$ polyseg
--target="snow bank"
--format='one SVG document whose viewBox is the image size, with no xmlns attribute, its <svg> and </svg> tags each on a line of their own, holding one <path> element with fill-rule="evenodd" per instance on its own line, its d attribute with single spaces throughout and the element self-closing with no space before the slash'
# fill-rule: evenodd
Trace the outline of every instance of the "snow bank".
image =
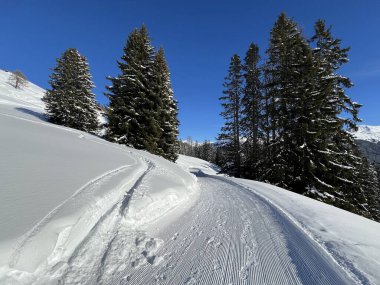
<svg viewBox="0 0 380 285">
<path fill-rule="evenodd" d="M 178 165 L 179 165 L 184 169 L 189 172 L 191 172 L 195 170 L 200 170 L 204 173 L 210 175 L 216 175 L 220 170 L 220 168 L 214 164 L 198 158 L 183 155 L 179 155 L 179 157 L 177 161 L 176 161 Z"/>
<path fill-rule="evenodd" d="M 197 178 L 188 172 L 182 170 L 179 166 L 160 157 L 155 156 L 145 151 L 138 151 L 146 160 L 151 162 L 151 170 L 148 176 L 144 179 L 139 187 L 139 191 L 134 194 L 129 205 L 126 215 L 126 220 L 135 226 L 145 227 L 158 219 L 167 218 L 165 215 L 175 208 L 178 204 L 187 203 L 189 207 L 196 199 L 198 192 L 196 186 Z"/>
</svg>

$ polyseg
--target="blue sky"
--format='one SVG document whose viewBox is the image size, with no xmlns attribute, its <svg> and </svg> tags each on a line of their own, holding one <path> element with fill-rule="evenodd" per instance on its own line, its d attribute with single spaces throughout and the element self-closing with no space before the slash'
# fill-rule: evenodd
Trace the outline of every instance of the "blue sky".
<svg viewBox="0 0 380 285">
<path fill-rule="evenodd" d="M 326 23 L 333 26 L 333 34 L 342 39 L 345 46 L 351 46 L 350 61 L 342 70 L 343 74 L 350 77 L 356 85 L 347 92 L 355 101 L 364 104 L 361 114 L 365 124 L 380 125 L 380 0 L 321 0 L 317 1 L 291 0 L 236 1 L 214 0 L 168 1 L 162 0 L 96 1 L 66 0 L 62 1 L 40 0 L 1 0 L 0 17 L 0 68 L 11 70 L 18 69 L 24 72 L 29 80 L 47 89 L 50 70 L 55 64 L 55 59 L 61 55 L 66 48 L 75 47 L 88 58 L 91 70 L 96 87 L 94 91 L 101 104 L 106 102 L 103 93 L 108 82 L 104 77 L 118 74 L 116 62 L 122 54 L 122 49 L 131 30 L 145 22 L 150 33 L 155 47 L 164 47 L 172 76 L 173 89 L 180 108 L 180 138 L 190 136 L 195 140 L 214 139 L 223 123 L 219 115 L 221 110 L 218 99 L 221 95 L 223 79 L 226 75 L 230 58 L 235 52 L 243 56 L 250 42 L 258 43 L 262 56 L 268 44 L 269 32 L 279 14 L 284 11 L 298 22 L 307 36 L 311 36 L 314 22 L 320 18 L 325 19 Z"/>
</svg>

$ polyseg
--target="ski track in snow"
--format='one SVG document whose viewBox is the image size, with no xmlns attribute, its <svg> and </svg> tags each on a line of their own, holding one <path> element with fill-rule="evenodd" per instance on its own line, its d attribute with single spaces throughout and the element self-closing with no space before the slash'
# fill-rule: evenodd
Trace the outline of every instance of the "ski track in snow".
<svg viewBox="0 0 380 285">
<path fill-rule="evenodd" d="M 95 225 L 87 236 L 76 249 L 66 264 L 61 268 L 52 268 L 55 271 L 63 270 L 58 275 L 64 275 L 65 280 L 64 284 L 83 284 L 83 276 L 87 279 L 88 284 L 97 284 L 107 268 L 105 262 L 108 255 L 116 255 L 113 266 L 117 266 L 125 257 L 123 249 L 132 243 L 130 241 L 131 235 L 128 230 L 119 227 L 122 223 L 123 215 L 134 192 L 140 186 L 145 176 L 156 166 L 150 162 L 147 169 L 137 180 L 131 189 L 124 195 L 123 199 L 114 205 Z M 114 248 L 113 244 L 118 242 L 119 248 Z M 57 275 L 53 272 L 50 272 L 50 275 Z M 70 270 L 66 273 L 68 265 Z"/>
<path fill-rule="evenodd" d="M 329 255 L 325 253 L 316 242 L 311 239 L 284 214 L 266 200 L 225 179 L 201 175 L 198 179 L 201 192 L 198 202 L 192 208 L 166 228 L 159 230 L 143 231 L 130 225 L 125 219 L 128 209 L 120 203 L 100 221 L 73 255 L 64 269 L 63 278 L 59 279 L 58 284 L 274 284 L 350 284 L 354 283 Z M 137 189 L 144 177 L 136 185 Z"/>
<path fill-rule="evenodd" d="M 18 248 L 16 248 L 11 259 L 10 266 L 17 264 L 18 260 L 23 249 L 33 237 L 37 235 L 46 224 L 50 221 L 69 203 L 75 203 L 75 199 L 76 199 L 81 195 L 85 197 L 86 193 L 92 192 L 101 185 L 105 183 L 114 176 L 126 171 L 132 165 L 127 165 L 110 171 L 105 173 L 99 177 L 89 182 L 85 185 L 79 189 L 70 197 L 59 205 L 48 214 L 26 234 L 23 240 L 19 244 Z"/>
</svg>

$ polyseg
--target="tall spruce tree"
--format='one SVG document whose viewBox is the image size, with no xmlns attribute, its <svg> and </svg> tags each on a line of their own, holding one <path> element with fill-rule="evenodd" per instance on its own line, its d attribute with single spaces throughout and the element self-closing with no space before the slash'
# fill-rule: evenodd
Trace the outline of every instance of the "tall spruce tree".
<svg viewBox="0 0 380 285">
<path fill-rule="evenodd" d="M 311 50 L 295 22 L 282 13 L 276 22 L 271 32 L 270 46 L 267 51 L 268 59 L 264 68 L 266 83 L 266 116 L 269 116 L 267 130 L 270 135 L 270 140 L 267 146 L 267 163 L 272 165 L 266 165 L 267 170 L 263 175 L 262 179 L 300 193 L 304 192 L 307 184 L 307 173 L 310 168 L 310 153 L 307 147 L 307 141 L 311 141 L 313 133 L 309 131 L 309 125 L 312 120 L 309 115 L 313 113 L 315 95 L 313 91 L 312 75 L 314 71 Z"/>
<path fill-rule="evenodd" d="M 83 56 L 74 48 L 70 48 L 64 52 L 62 56 L 57 59 L 57 65 L 50 76 L 50 81 L 51 89 L 48 90 L 42 100 L 46 103 L 46 110 L 48 118 L 51 122 L 84 131 L 89 132 L 93 132 L 98 128 L 97 113 L 97 105 L 95 100 L 95 96 L 92 92 L 94 85 L 89 70 L 87 59 Z"/>
<path fill-rule="evenodd" d="M 200 148 L 200 158 L 207 161 L 214 163 L 215 161 L 215 149 L 213 145 L 209 140 L 205 140 L 201 145 Z"/>
<path fill-rule="evenodd" d="M 156 119 L 159 124 L 160 130 L 158 142 L 158 154 L 169 160 L 173 161 L 177 160 L 179 147 L 177 138 L 179 133 L 178 126 L 179 126 L 178 115 L 178 110 L 177 103 L 173 96 L 173 92 L 170 79 L 170 73 L 164 55 L 164 50 L 160 48 L 155 57 L 153 69 L 155 87 L 154 85 L 154 91 L 159 97 L 160 101 L 159 112 L 157 112 L 158 117 Z"/>
<path fill-rule="evenodd" d="M 242 135 L 245 139 L 243 147 L 244 158 L 243 167 L 243 177 L 257 179 L 259 176 L 259 162 L 261 151 L 261 142 L 263 135 L 261 125 L 263 106 L 262 85 L 260 79 L 260 71 L 258 64 L 260 59 L 258 46 L 252 43 L 249 47 L 245 57 L 243 66 L 245 83 L 243 95 L 241 103 L 242 105 L 242 110 L 241 129 Z"/>
<path fill-rule="evenodd" d="M 148 34 L 146 27 L 142 25 L 141 29 L 135 29 L 130 35 L 124 48 L 124 52 L 118 64 L 121 74 L 116 77 L 108 77 L 112 84 L 106 88 L 109 90 L 108 96 L 110 103 L 107 114 L 108 120 L 108 128 L 106 136 L 108 139 L 140 149 L 144 149 L 156 154 L 161 154 L 158 145 L 158 141 L 160 134 L 160 126 L 157 120 L 162 102 L 160 97 L 154 90 L 154 64 L 155 52 Z"/>
<path fill-rule="evenodd" d="M 225 79 L 224 88 L 226 89 L 222 92 L 226 95 L 221 97 L 223 110 L 221 114 L 225 121 L 218 138 L 219 143 L 225 151 L 225 164 L 220 166 L 224 169 L 223 170 L 237 177 L 241 177 L 241 103 L 243 92 L 243 75 L 242 64 L 239 56 L 235 54 L 231 59 L 228 75 Z"/>
<path fill-rule="evenodd" d="M 379 216 L 375 210 L 379 204 L 372 199 L 378 191 L 378 186 L 375 171 L 361 155 L 352 136 L 347 130 L 356 130 L 356 123 L 360 121 L 358 114 L 361 105 L 352 101 L 346 94 L 346 89 L 352 86 L 350 79 L 337 73 L 341 66 L 349 60 L 347 54 L 350 48 L 341 48 L 341 40 L 333 38 L 331 28 L 326 28 L 324 21 L 318 20 L 315 25 L 315 33 L 311 40 L 314 45 L 314 53 L 319 69 L 317 88 L 323 96 L 319 121 L 319 127 L 322 131 L 316 141 L 321 151 L 316 169 L 316 176 L 324 182 L 318 188 L 329 194 L 330 202 L 348 210 L 367 216 Z M 343 111 L 346 116 L 339 116 Z"/>
</svg>

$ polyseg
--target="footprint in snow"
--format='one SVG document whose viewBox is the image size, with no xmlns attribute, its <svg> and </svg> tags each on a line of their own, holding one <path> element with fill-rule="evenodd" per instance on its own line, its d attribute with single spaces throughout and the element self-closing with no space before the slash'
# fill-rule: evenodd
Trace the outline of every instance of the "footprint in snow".
<svg viewBox="0 0 380 285">
<path fill-rule="evenodd" d="M 148 263 L 152 265 L 156 265 L 160 263 L 165 258 L 161 257 L 157 257 L 156 253 L 159 248 L 163 243 L 163 241 L 158 239 L 150 238 L 148 238 L 144 236 L 140 236 L 135 239 L 135 244 L 141 255 L 137 256 L 134 260 L 131 261 L 131 266 L 134 267 L 138 267 L 143 264 Z"/>
<path fill-rule="evenodd" d="M 172 236 L 172 240 L 176 240 L 179 235 L 178 233 L 175 233 L 173 237 Z"/>
</svg>

